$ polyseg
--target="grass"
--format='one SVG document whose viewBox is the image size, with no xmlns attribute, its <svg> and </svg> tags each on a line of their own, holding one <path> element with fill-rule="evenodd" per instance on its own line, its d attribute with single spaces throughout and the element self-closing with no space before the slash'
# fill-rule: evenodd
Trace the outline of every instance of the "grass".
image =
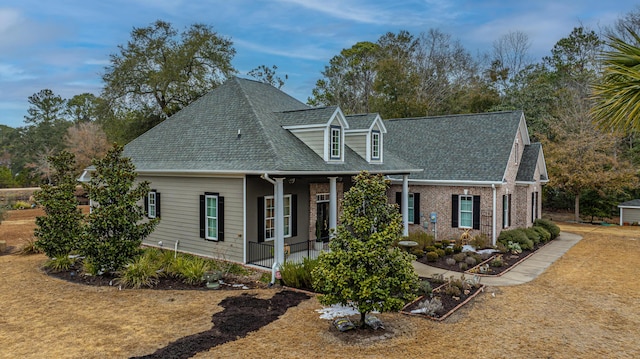
<svg viewBox="0 0 640 359">
<path fill-rule="evenodd" d="M 293 308 L 273 323 L 242 338 L 198 354 L 198 358 L 237 358 L 256 357 L 307 358 L 364 357 L 383 358 L 408 357 L 467 358 L 631 358 L 640 357 L 640 313 L 637 308 L 640 296 L 635 283 L 640 276 L 637 259 L 640 254 L 640 228 L 561 224 L 562 230 L 581 234 L 584 238 L 535 280 L 519 286 L 486 288 L 484 293 L 443 322 L 439 323 L 395 313 L 376 314 L 387 327 L 390 338 L 384 339 L 377 333 L 363 338 L 335 334 L 328 321 L 320 319 L 316 310 L 322 308 L 314 298 Z M 46 259 L 43 255 L 24 256 L 0 254 L 0 307 L 0 358 L 35 358 L 48 357 L 71 358 L 124 358 L 147 355 L 168 343 L 211 329 L 211 315 L 223 309 L 217 304 L 227 297 L 240 295 L 237 291 L 120 290 L 116 287 L 92 287 L 68 283 L 44 275 L 39 268 Z M 8 219 L 0 225 L 0 236 L 16 248 L 33 233 L 32 220 L 9 214 Z M 277 290 L 265 289 L 244 291 L 265 299 L 271 297 Z"/>
</svg>

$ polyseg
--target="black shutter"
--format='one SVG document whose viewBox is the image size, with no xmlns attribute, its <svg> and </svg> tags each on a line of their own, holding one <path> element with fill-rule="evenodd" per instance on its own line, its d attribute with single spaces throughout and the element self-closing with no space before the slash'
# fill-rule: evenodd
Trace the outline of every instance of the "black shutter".
<svg viewBox="0 0 640 359">
<path fill-rule="evenodd" d="M 511 224 L 512 212 L 512 196 L 510 193 L 508 196 L 508 204 L 509 208 L 508 215 L 508 224 L 507 224 L 510 228 Z"/>
<path fill-rule="evenodd" d="M 205 203 L 205 195 L 201 195 L 199 196 L 200 206 L 200 238 L 205 238 L 205 223 L 206 215 L 205 210 L 206 212 Z"/>
<path fill-rule="evenodd" d="M 161 214 L 160 213 L 160 193 L 156 192 L 155 194 L 156 200 L 156 217 L 159 218 Z"/>
<path fill-rule="evenodd" d="M 297 195 L 293 194 L 291 197 L 290 209 L 291 213 L 290 226 L 291 224 L 291 233 L 292 237 L 298 236 L 297 235 Z"/>
<path fill-rule="evenodd" d="M 218 196 L 218 211 L 217 215 L 218 223 L 218 227 L 217 240 L 220 241 L 224 241 L 224 197 L 220 196 Z"/>
<path fill-rule="evenodd" d="M 419 193 L 415 193 L 413 194 L 414 198 L 414 216 L 413 223 L 416 224 L 420 224 L 420 195 Z"/>
<path fill-rule="evenodd" d="M 456 228 L 459 227 L 458 220 L 458 209 L 459 211 L 458 195 L 454 194 L 452 196 L 452 212 L 451 216 L 452 220 L 452 228 Z"/>
<path fill-rule="evenodd" d="M 402 192 L 396 192 L 396 203 L 398 204 L 399 210 L 401 213 L 401 208 Z"/>
<path fill-rule="evenodd" d="M 505 216 L 505 205 L 508 205 L 507 199 L 507 195 L 503 195 L 502 198 L 502 204 L 503 208 L 502 211 L 502 215 L 503 219 L 502 228 L 506 228 L 508 225 L 508 219 L 506 214 Z"/>
<path fill-rule="evenodd" d="M 480 196 L 473 196 L 473 229 L 480 229 Z"/>
<path fill-rule="evenodd" d="M 265 202 L 264 197 L 258 197 L 257 212 L 257 217 L 258 221 L 257 225 L 258 229 L 258 242 L 264 242 L 265 238 L 264 223 L 265 225 L 265 211 L 264 213 Z"/>
<path fill-rule="evenodd" d="M 149 216 L 149 192 L 145 198 L 144 203 L 144 212 L 147 217 Z"/>
</svg>

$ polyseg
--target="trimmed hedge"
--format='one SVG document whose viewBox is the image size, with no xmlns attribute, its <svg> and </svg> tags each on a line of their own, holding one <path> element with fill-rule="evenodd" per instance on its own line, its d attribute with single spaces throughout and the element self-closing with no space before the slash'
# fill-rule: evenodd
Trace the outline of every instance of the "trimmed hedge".
<svg viewBox="0 0 640 359">
<path fill-rule="evenodd" d="M 560 229 L 556 224 L 549 220 L 540 218 L 535 220 L 534 225 L 535 226 L 539 226 L 544 228 L 550 233 L 551 237 L 550 239 L 552 240 L 558 237 L 559 233 L 560 233 Z"/>
</svg>

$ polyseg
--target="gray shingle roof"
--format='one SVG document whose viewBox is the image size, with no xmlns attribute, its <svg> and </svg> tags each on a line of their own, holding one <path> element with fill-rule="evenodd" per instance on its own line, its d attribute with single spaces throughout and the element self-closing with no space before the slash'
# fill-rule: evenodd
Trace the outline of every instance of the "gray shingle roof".
<svg viewBox="0 0 640 359">
<path fill-rule="evenodd" d="M 411 174 L 409 178 L 438 181 L 483 181 L 502 182 L 503 178 L 514 141 L 523 115 L 522 111 L 509 111 L 488 113 L 388 120 L 384 122 L 388 132 L 385 136 L 385 150 L 392 147 L 397 155 L 425 170 L 425 171 Z"/>
<path fill-rule="evenodd" d="M 518 172 L 516 177 L 516 181 L 531 182 L 535 181 L 535 172 L 542 147 L 541 143 L 531 143 L 530 145 L 526 145 L 523 150 L 523 154 L 519 165 Z"/>
<path fill-rule="evenodd" d="M 310 125 L 326 124 L 339 106 L 328 106 L 326 107 L 310 108 L 298 110 L 281 112 L 275 114 L 279 124 L 283 126 Z"/>
<path fill-rule="evenodd" d="M 349 125 L 349 130 L 368 129 L 371 125 L 378 115 L 377 113 L 368 113 L 366 114 L 359 114 L 349 115 L 345 116 L 346 119 Z"/>
<path fill-rule="evenodd" d="M 636 199 L 628 201 L 619 204 L 618 207 L 640 207 L 640 199 Z"/>
<path fill-rule="evenodd" d="M 383 165 L 369 164 L 349 148 L 345 148 L 345 164 L 328 164 L 300 140 L 280 125 L 281 116 L 284 111 L 300 111 L 304 113 L 311 108 L 270 85 L 248 79 L 232 78 L 220 86 L 183 109 L 125 146 L 124 155 L 131 158 L 138 171 L 209 171 L 246 173 L 286 171 L 314 171 L 330 173 L 356 173 L 362 170 L 385 172 L 405 172 L 416 167 L 392 153 L 385 151 L 385 159 L 390 158 Z"/>
</svg>

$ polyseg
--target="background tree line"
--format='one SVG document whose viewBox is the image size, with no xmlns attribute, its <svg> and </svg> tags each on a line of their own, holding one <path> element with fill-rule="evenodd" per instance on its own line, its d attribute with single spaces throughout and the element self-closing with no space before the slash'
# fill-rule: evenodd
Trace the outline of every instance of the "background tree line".
<svg viewBox="0 0 640 359">
<path fill-rule="evenodd" d="M 572 208 L 586 215 L 607 217 L 619 201 L 639 196 L 636 189 L 640 152 L 636 143 L 637 131 L 611 131 L 595 125 L 589 112 L 593 105 L 592 87 L 603 79 L 601 54 L 611 47 L 607 38 L 617 37 L 637 45 L 636 40 L 626 29 L 640 29 L 640 8 L 618 19 L 614 25 L 598 32 L 580 25 L 555 44 L 547 56 L 535 62 L 529 52 L 531 45 L 527 34 L 516 30 L 498 38 L 486 52 L 473 55 L 455 38 L 435 28 L 419 34 L 403 31 L 385 33 L 376 42 L 362 41 L 342 50 L 328 61 L 308 100 L 310 106 L 339 105 L 345 113 L 378 112 L 384 119 L 519 109 L 524 110 L 532 140 L 543 142 L 551 182 L 545 188 L 545 205 L 552 208 Z M 25 118 L 26 126 L 15 129 L 0 125 L 0 187 L 39 185 L 52 182 L 46 158 L 65 149 L 77 156 L 77 171 L 88 165 L 91 159 L 103 155 L 112 143 L 125 144 L 164 120 L 238 72 L 232 64 L 235 53 L 232 40 L 219 35 L 209 26 L 196 23 L 180 33 L 167 22 L 159 20 L 146 27 L 134 28 L 127 44 L 118 46 L 102 76 L 103 90 L 98 96 L 86 92 L 65 100 L 46 88 L 29 97 L 30 108 Z M 247 74 L 280 88 L 286 79 L 277 75 L 277 66 L 260 65 Z"/>
</svg>

